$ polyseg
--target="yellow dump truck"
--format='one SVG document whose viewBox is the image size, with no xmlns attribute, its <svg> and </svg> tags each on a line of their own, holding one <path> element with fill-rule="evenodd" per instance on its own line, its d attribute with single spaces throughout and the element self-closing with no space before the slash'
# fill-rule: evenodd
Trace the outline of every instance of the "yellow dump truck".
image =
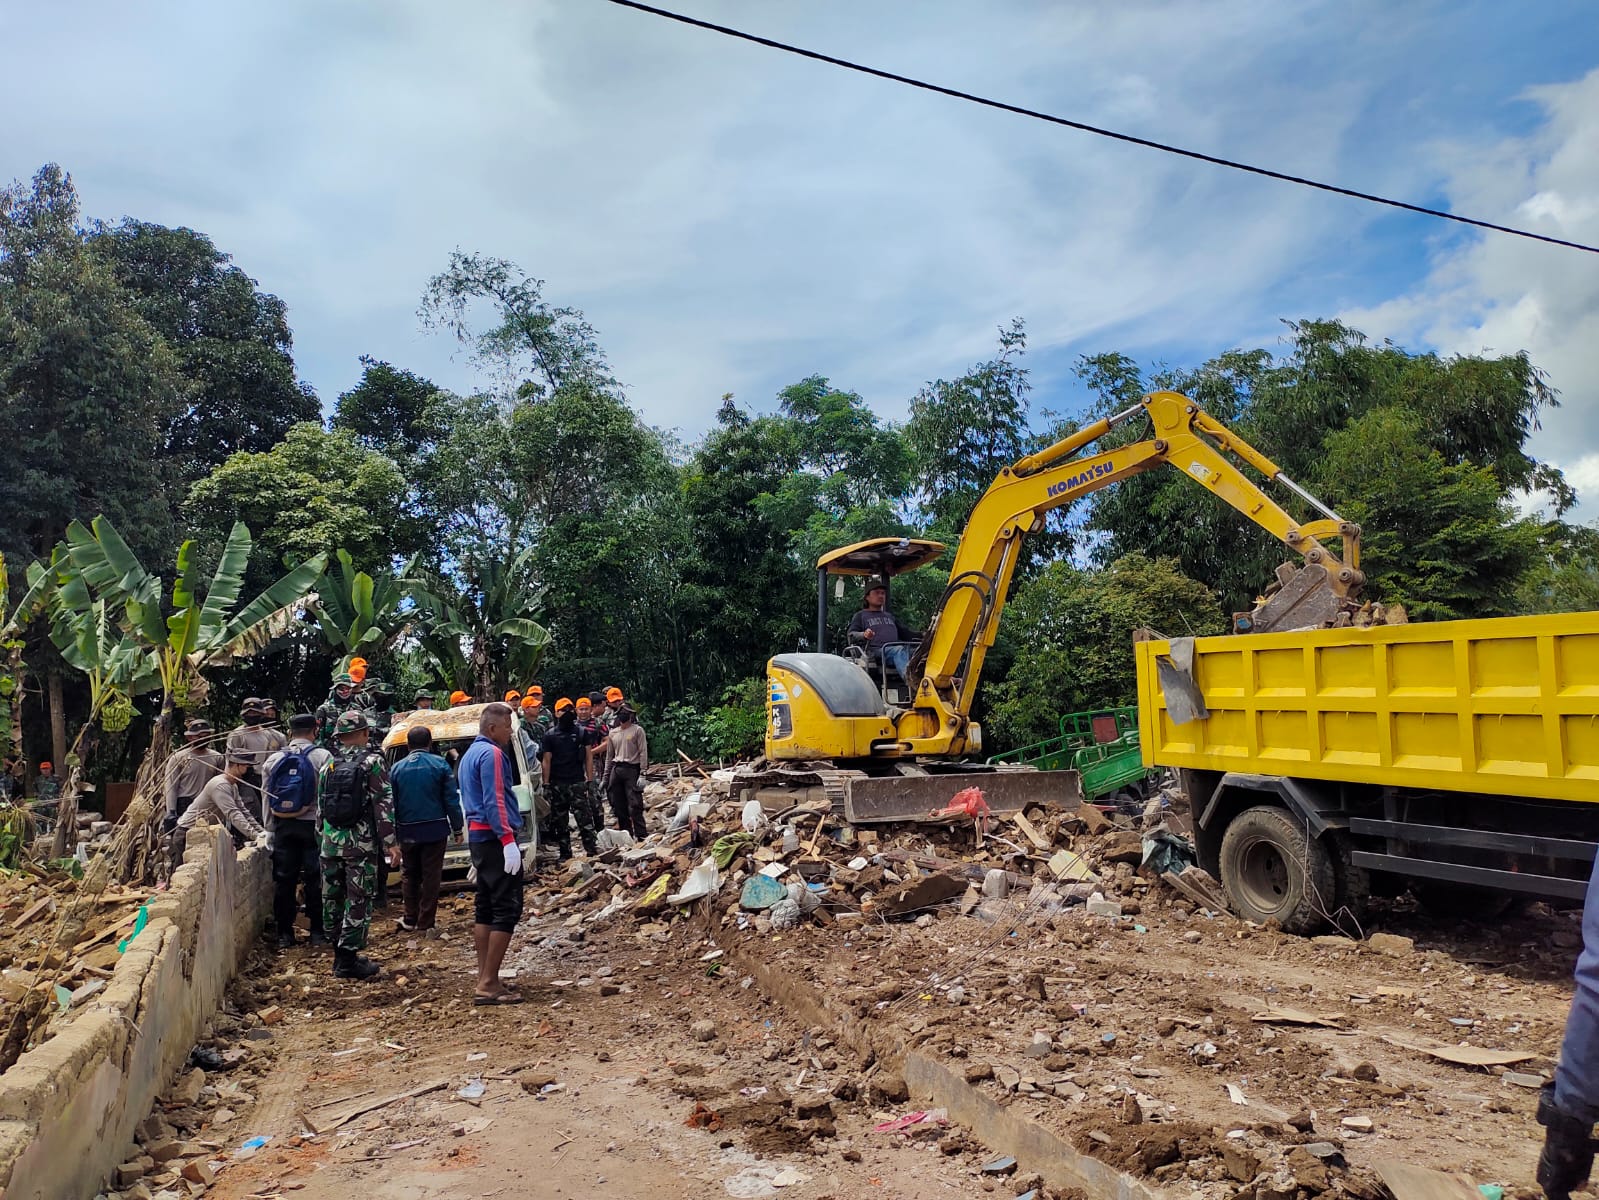
<svg viewBox="0 0 1599 1200">
<path fill-rule="evenodd" d="M 1429 906 L 1482 916 L 1501 910 L 1518 894 L 1554 899 L 1581 899 L 1599 840 L 1599 612 L 1144 642 L 1137 644 L 1140 740 L 1146 765 L 1174 768 L 1190 801 L 1199 863 L 1218 878 L 1237 914 L 1303 933 L 1360 910 L 1368 895 L 1410 888 Z"/>
</svg>

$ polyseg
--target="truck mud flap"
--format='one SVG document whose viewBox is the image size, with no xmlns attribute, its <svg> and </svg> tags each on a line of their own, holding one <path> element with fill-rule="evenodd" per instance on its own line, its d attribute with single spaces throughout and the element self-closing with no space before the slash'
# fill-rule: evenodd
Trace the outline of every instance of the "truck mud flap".
<svg viewBox="0 0 1599 1200">
<path fill-rule="evenodd" d="M 957 793 L 972 786 L 980 788 L 991 813 L 1016 813 L 1031 804 L 1058 805 L 1073 809 L 1082 802 L 1081 776 L 1076 770 L 1052 771 L 978 771 L 908 776 L 858 777 L 846 779 L 844 794 L 844 818 L 852 824 L 911 822 L 928 819 L 931 814 L 948 806 Z"/>
</svg>

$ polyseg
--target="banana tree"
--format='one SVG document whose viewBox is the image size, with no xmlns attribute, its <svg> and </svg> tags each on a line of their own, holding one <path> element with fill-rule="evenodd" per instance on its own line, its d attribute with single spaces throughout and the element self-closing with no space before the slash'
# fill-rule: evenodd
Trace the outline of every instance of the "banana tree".
<svg viewBox="0 0 1599 1200">
<path fill-rule="evenodd" d="M 536 619 L 544 593 L 531 578 L 532 551 L 526 549 L 508 563 L 470 556 L 461 562 L 462 585 L 438 575 L 422 575 L 407 581 L 406 592 L 416 605 L 413 626 L 419 646 L 442 678 L 479 695 L 493 696 L 502 685 L 525 686 L 534 676 L 551 640 L 549 632 Z"/>
<path fill-rule="evenodd" d="M 14 610 L 9 607 L 8 573 L 4 555 L 0 553 L 0 745 L 11 755 L 21 755 L 21 709 L 24 690 L 25 668 L 22 656 L 25 644 L 22 634 L 25 626 L 44 609 L 53 580 L 48 572 L 41 572 L 41 578 L 36 582 L 31 568 L 27 575 L 29 586 Z"/>
<path fill-rule="evenodd" d="M 196 558 L 192 541 L 184 542 L 178 552 L 170 615 L 163 615 L 161 579 L 144 568 L 108 519 L 100 516 L 87 528 L 75 521 L 67 528 L 65 569 L 56 571 L 62 587 L 73 575 L 120 617 L 119 627 L 153 654 L 163 696 L 163 714 L 188 703 L 192 689 L 205 685 L 200 670 L 254 654 L 299 621 L 315 581 L 322 575 L 327 557 L 321 553 L 294 568 L 235 612 L 253 540 L 242 521 L 233 525 L 202 601 L 199 594 Z"/>
<path fill-rule="evenodd" d="M 316 619 L 329 646 L 345 658 L 360 653 L 379 654 L 391 647 L 407 629 L 407 618 L 401 607 L 406 597 L 405 584 L 415 560 L 406 563 L 397 576 L 381 575 L 377 577 L 355 570 L 349 553 L 341 549 L 336 552 L 338 570 L 329 568 L 318 582 L 311 602 Z"/>
<path fill-rule="evenodd" d="M 49 617 L 49 636 L 66 663 L 84 674 L 91 690 L 88 722 L 98 721 L 107 733 L 126 729 L 133 716 L 132 697 L 160 687 L 161 678 L 155 654 L 119 626 L 106 599 L 92 597 L 81 576 L 59 570 L 59 558 L 54 559 L 50 570 L 36 563 L 29 567 L 30 593 L 44 590 L 47 594 L 45 607 Z"/>
</svg>

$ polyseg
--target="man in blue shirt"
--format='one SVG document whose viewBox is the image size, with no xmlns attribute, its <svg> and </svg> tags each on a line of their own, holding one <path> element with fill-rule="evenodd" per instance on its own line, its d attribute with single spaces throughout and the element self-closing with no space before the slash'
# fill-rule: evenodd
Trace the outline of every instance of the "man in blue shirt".
<svg viewBox="0 0 1599 1200">
<path fill-rule="evenodd" d="M 1595 1155 L 1593 1128 L 1599 1117 L 1599 859 L 1595 863 L 1586 895 L 1582 921 L 1583 943 L 1575 971 L 1575 994 L 1568 1017 L 1554 1081 L 1542 1090 L 1536 1116 L 1547 1131 L 1537 1170 L 1537 1181 L 1551 1200 L 1564 1200 L 1589 1178 Z"/>
<path fill-rule="evenodd" d="M 521 1003 L 522 995 L 499 980 L 500 968 L 522 910 L 522 861 L 516 837 L 522 826 L 522 816 L 512 788 L 512 770 L 508 755 L 513 733 L 512 709 L 505 703 L 486 704 L 480 719 L 480 733 L 462 757 L 459 767 L 460 790 L 467 825 L 469 850 L 476 874 L 474 940 L 479 975 L 474 993 L 475 1006 Z"/>
<path fill-rule="evenodd" d="M 407 732 L 408 755 L 391 770 L 390 779 L 394 799 L 396 831 L 403 862 L 402 890 L 404 914 L 397 924 L 400 932 L 421 931 L 424 937 L 436 937 L 436 913 L 447 843 L 452 834 L 459 843 L 465 823 L 455 774 L 446 760 L 432 751 L 432 734 L 428 726 L 416 725 Z"/>
</svg>

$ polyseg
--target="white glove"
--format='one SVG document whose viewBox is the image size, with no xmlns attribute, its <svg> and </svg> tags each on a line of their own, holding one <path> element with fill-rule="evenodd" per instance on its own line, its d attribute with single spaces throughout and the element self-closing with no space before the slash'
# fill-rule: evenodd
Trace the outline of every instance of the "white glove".
<svg viewBox="0 0 1599 1200">
<path fill-rule="evenodd" d="M 271 834 L 265 831 L 263 831 L 256 836 L 254 845 L 258 848 L 267 849 L 271 848 Z"/>
<path fill-rule="evenodd" d="M 521 874 L 522 864 L 522 859 L 519 845 L 513 840 L 503 845 L 503 854 L 504 868 L 507 874 L 514 876 Z"/>
</svg>

